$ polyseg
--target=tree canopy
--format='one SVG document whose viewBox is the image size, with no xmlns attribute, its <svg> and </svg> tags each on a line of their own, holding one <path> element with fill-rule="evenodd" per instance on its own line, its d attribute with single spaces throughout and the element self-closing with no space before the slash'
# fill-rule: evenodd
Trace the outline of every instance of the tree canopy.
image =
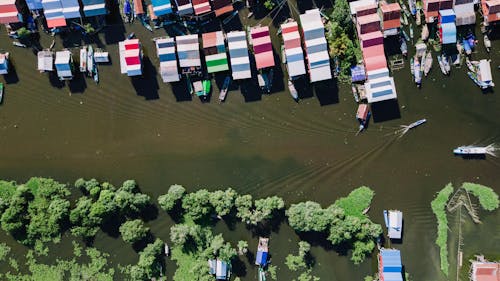
<svg viewBox="0 0 500 281">
<path fill-rule="evenodd" d="M 141 240 L 142 239 L 148 234 L 149 230 L 149 228 L 145 226 L 143 221 L 139 219 L 134 219 L 136 220 L 127 221 L 122 224 L 119 228 L 119 231 L 124 241 L 130 243 L 134 243 Z"/>
</svg>

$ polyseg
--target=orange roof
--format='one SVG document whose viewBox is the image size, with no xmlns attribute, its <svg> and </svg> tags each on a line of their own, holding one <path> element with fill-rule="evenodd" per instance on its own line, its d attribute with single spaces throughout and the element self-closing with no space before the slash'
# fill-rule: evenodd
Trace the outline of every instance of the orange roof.
<svg viewBox="0 0 500 281">
<path fill-rule="evenodd" d="M 376 14 L 369 14 L 371 15 L 366 15 L 359 17 L 358 17 L 357 21 L 359 25 L 361 25 L 373 22 L 379 22 L 380 20 L 379 16 Z"/>
</svg>

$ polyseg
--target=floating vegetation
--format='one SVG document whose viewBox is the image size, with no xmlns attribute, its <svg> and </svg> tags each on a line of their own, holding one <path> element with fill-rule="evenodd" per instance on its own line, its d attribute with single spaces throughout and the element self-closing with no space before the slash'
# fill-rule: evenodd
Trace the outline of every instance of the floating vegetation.
<svg viewBox="0 0 500 281">
<path fill-rule="evenodd" d="M 491 188 L 478 184 L 465 182 L 462 186 L 465 190 L 477 197 L 482 208 L 488 211 L 493 211 L 499 207 L 499 199 L 497 194 Z"/>
<path fill-rule="evenodd" d="M 438 223 L 437 230 L 438 228 L 438 234 L 436 239 L 436 243 L 440 249 L 440 253 L 441 269 L 447 277 L 449 273 L 448 271 L 449 265 L 448 260 L 447 237 L 447 225 L 448 223 L 445 209 L 449 198 L 453 191 L 453 187 L 450 183 L 440 191 L 438 193 L 435 199 L 431 203 L 432 210 L 435 215 L 437 219 Z"/>
</svg>

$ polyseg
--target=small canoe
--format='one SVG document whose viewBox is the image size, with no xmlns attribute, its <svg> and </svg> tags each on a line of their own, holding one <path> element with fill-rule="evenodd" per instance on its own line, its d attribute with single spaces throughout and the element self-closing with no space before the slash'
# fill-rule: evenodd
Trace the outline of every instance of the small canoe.
<svg viewBox="0 0 500 281">
<path fill-rule="evenodd" d="M 88 57 L 87 52 L 87 47 L 85 46 L 80 49 L 80 68 L 79 66 L 80 72 L 85 73 L 87 70 L 87 61 Z"/>
<path fill-rule="evenodd" d="M 484 40 L 484 44 L 487 51 L 489 54 L 491 47 L 491 42 L 486 34 L 485 34 L 483 38 Z"/>
<path fill-rule="evenodd" d="M 424 41 L 426 41 L 427 40 L 429 36 L 429 32 L 428 28 L 426 24 L 425 23 L 422 29 L 421 35 L 421 39 Z"/>
<path fill-rule="evenodd" d="M 286 64 L 287 61 L 285 51 L 285 46 L 283 45 L 281 45 L 281 49 L 282 63 L 285 64 Z"/>
<path fill-rule="evenodd" d="M 413 40 L 414 36 L 414 33 L 412 24 L 411 23 L 409 28 L 410 34 L 410 38 L 412 38 Z"/>
<path fill-rule="evenodd" d="M 135 33 L 133 32 L 131 33 L 127 36 L 127 40 L 128 38 L 129 40 L 135 37 Z"/>
<path fill-rule="evenodd" d="M 410 58 L 410 67 L 412 78 L 414 75 L 414 58 L 412 58 L 414 57 Z"/>
<path fill-rule="evenodd" d="M 402 54 L 406 57 L 408 52 L 407 49 L 407 45 L 405 40 L 403 39 L 405 38 L 400 37 L 400 49 Z"/>
<path fill-rule="evenodd" d="M 169 249 L 170 250 L 168 245 L 166 242 L 164 245 L 164 252 L 166 256 L 169 256 L 169 251 L 170 253 Z"/>
<path fill-rule="evenodd" d="M 387 228 L 389 228 L 388 211 L 387 210 L 383 210 L 384 220 L 386 227 Z"/>
<path fill-rule="evenodd" d="M 359 98 L 357 89 L 355 85 L 353 83 L 352 86 L 352 92 L 356 103 L 360 102 L 359 101 Z"/>
<path fill-rule="evenodd" d="M 401 28 L 401 33 L 406 41 L 410 41 L 410 38 L 406 32 L 402 29 Z"/>
<path fill-rule="evenodd" d="M 27 47 L 26 45 L 16 41 L 12 42 L 13 45 L 17 47 L 27 48 Z"/>
<path fill-rule="evenodd" d="M 448 74 L 445 67 L 442 56 L 440 55 L 437 56 L 438 63 L 443 74 L 446 75 Z"/>
<path fill-rule="evenodd" d="M 421 66 L 418 57 L 415 56 L 414 59 L 414 80 L 417 85 L 417 87 L 420 87 L 421 85 Z"/>
<path fill-rule="evenodd" d="M 227 76 L 225 79 L 219 95 L 219 101 L 220 103 L 224 102 L 227 94 L 230 82 L 230 76 Z"/>
<path fill-rule="evenodd" d="M 446 71 L 448 75 L 450 74 L 451 70 L 450 60 L 448 56 L 444 55 L 443 54 L 442 59 L 443 63 Z"/>
<path fill-rule="evenodd" d="M 425 58 L 424 73 L 425 76 L 427 76 L 430 71 L 431 70 L 433 61 L 431 52 L 427 52 L 427 54 Z"/>
<path fill-rule="evenodd" d="M 298 102 L 299 99 L 297 90 L 296 89 L 292 81 L 290 80 L 288 80 L 288 86 L 290 94 L 294 100 L 294 101 Z"/>
</svg>

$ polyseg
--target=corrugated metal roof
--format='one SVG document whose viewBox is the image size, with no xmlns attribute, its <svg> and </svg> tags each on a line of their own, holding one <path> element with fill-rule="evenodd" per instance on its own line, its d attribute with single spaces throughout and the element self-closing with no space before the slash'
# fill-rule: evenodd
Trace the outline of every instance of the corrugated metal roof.
<svg viewBox="0 0 500 281">
<path fill-rule="evenodd" d="M 201 65 L 198 36 L 199 35 L 195 34 L 190 35 L 176 36 L 177 48 L 177 52 L 179 60 L 180 67 L 192 67 L 201 66 Z"/>
<path fill-rule="evenodd" d="M 251 33 L 256 64 L 257 69 L 261 69 L 269 67 L 273 67 L 275 64 L 272 46 L 271 39 L 269 35 L 269 28 L 266 26 L 262 27 L 256 27 L 252 28 Z"/>
<path fill-rule="evenodd" d="M 41 71 L 53 71 L 53 62 L 54 64 L 53 57 L 53 52 L 49 51 L 41 51 L 37 53 L 38 63 L 38 70 Z"/>
<path fill-rule="evenodd" d="M 151 2 L 153 6 L 153 10 L 156 15 L 159 16 L 170 14 L 172 13 L 172 6 L 170 0 L 152 0 Z"/>
<path fill-rule="evenodd" d="M 77 0 L 61 0 L 61 4 L 63 9 L 63 12 L 64 16 L 66 19 L 79 18 L 81 17 L 79 4 Z"/>
<path fill-rule="evenodd" d="M 387 76 L 374 79 L 369 79 L 365 84 L 366 94 L 368 102 L 372 103 L 392 99 L 396 99 L 397 97 L 394 81 L 393 77 L 389 77 L 387 72 Z M 380 83 L 388 80 L 389 83 Z"/>
<path fill-rule="evenodd" d="M 0 24 L 2 24 L 15 23 L 20 21 L 18 17 L 19 13 L 17 9 L 16 2 L 15 0 L 3 0 L 0 4 Z"/>
<path fill-rule="evenodd" d="M 359 7 L 361 7 L 366 6 L 371 4 L 375 4 L 377 3 L 376 0 L 359 0 L 357 1 L 353 1 L 349 3 L 350 9 L 350 11 L 352 15 L 356 14 L 358 6 Z"/>
<path fill-rule="evenodd" d="M 233 31 L 228 33 L 227 34 L 228 46 L 231 65 L 232 70 L 232 74 L 233 80 L 244 79 L 251 78 L 251 73 L 249 57 L 248 53 L 248 49 L 246 33 L 243 31 Z"/>
<path fill-rule="evenodd" d="M 143 1 L 141 0 L 133 0 L 134 7 L 134 11 L 135 15 L 137 15 L 144 14 L 143 3 Z"/>
<path fill-rule="evenodd" d="M 216 279 L 220 279 L 225 280 L 227 277 L 227 263 L 223 261 L 219 260 L 217 260 L 216 271 Z"/>
<path fill-rule="evenodd" d="M 210 0 L 192 0 L 192 2 L 195 14 L 197 15 L 201 15 L 207 13 L 211 11 L 211 7 L 209 1 Z"/>
<path fill-rule="evenodd" d="M 401 5 L 400 7 L 399 3 L 392 3 L 388 4 L 385 4 L 380 6 L 381 11 L 384 13 L 385 13 L 396 11 L 400 11 L 401 9 Z"/>
<path fill-rule="evenodd" d="M 174 82 L 180 80 L 178 69 L 177 59 L 175 51 L 175 38 L 163 38 L 155 41 L 157 49 L 157 53 L 160 61 L 160 65 L 159 69 L 163 82 L 167 83 L 168 82 Z"/>
<path fill-rule="evenodd" d="M 285 54 L 288 73 L 290 78 L 305 74 L 306 72 L 304 61 L 304 57 L 301 44 L 301 40 L 300 35 L 298 29 L 298 24 L 295 22 L 289 22 L 281 25 L 283 41 L 284 41 Z"/>
</svg>

